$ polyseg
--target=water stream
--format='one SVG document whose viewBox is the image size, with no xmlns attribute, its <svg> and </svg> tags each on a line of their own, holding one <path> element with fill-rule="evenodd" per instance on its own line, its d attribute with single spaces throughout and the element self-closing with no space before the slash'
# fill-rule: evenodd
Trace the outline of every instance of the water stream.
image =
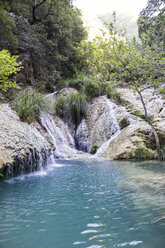
<svg viewBox="0 0 165 248">
<path fill-rule="evenodd" d="M 100 148 L 98 149 L 96 155 L 95 153 L 95 157 L 103 157 L 105 154 L 109 146 L 113 139 L 114 140 L 121 132 L 120 127 L 117 120 L 115 113 L 115 109 L 117 108 L 117 105 L 112 102 L 108 99 L 106 99 L 107 107 L 106 111 L 108 111 L 110 116 L 111 116 L 112 122 L 112 124 L 110 128 L 110 136 L 108 140 L 102 144 Z"/>
</svg>

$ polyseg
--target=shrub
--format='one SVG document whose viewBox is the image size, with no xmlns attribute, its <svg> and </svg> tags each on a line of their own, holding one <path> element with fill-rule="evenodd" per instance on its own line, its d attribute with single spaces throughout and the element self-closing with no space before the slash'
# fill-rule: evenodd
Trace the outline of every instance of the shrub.
<svg viewBox="0 0 165 248">
<path fill-rule="evenodd" d="M 68 82 L 69 86 L 70 87 L 71 87 L 79 91 L 83 91 L 84 89 L 84 81 L 86 80 L 82 79 L 73 79 L 75 80 L 71 80 Z"/>
<path fill-rule="evenodd" d="M 71 112 L 72 116 L 73 119 L 76 125 L 77 126 L 80 122 L 82 118 L 86 115 L 87 108 L 87 104 L 86 97 L 84 94 L 80 93 L 73 93 L 68 97 L 69 99 L 69 108 Z"/>
<path fill-rule="evenodd" d="M 147 160 L 153 159 L 153 153 L 147 149 L 143 147 L 139 147 L 137 148 L 132 150 L 129 156 L 131 160 L 132 159 L 144 160 L 149 159 Z"/>
<path fill-rule="evenodd" d="M 40 112 L 44 107 L 44 101 L 41 95 L 35 90 L 31 88 L 27 88 L 19 94 L 15 102 L 15 105 L 16 111 L 22 121 L 26 121 L 30 123 L 39 117 Z"/>
<path fill-rule="evenodd" d="M 11 75 L 15 74 L 21 70 L 22 69 L 21 64 L 22 63 L 18 63 L 17 60 L 18 56 L 11 56 L 10 52 L 7 50 L 4 50 L 0 51 L 0 91 L 7 91 L 9 87 L 10 88 L 15 88 L 16 86 L 16 82 L 10 79 Z"/>
<path fill-rule="evenodd" d="M 98 82 L 90 79 L 84 81 L 85 90 L 85 94 L 89 97 L 95 97 L 100 95 L 100 86 Z"/>
<path fill-rule="evenodd" d="M 56 90 L 60 90 L 64 88 L 69 87 L 69 82 L 66 80 L 60 80 L 57 85 L 56 88 Z"/>
<path fill-rule="evenodd" d="M 66 96 L 60 96 L 57 100 L 55 106 L 55 110 L 57 115 L 61 117 L 64 117 L 69 107 L 68 104 L 68 100 Z"/>
<path fill-rule="evenodd" d="M 86 115 L 87 108 L 87 104 L 86 97 L 83 93 L 80 93 L 76 92 L 78 93 L 73 93 L 68 96 L 60 96 L 57 100 L 55 106 L 56 114 L 61 117 L 64 117 L 70 112 L 72 116 L 74 122 L 76 126 L 80 123 L 82 118 Z"/>
<path fill-rule="evenodd" d="M 59 90 L 66 87 L 70 87 L 75 89 L 79 91 L 80 92 L 84 92 L 88 97 L 92 97 L 99 96 L 101 91 L 101 86 L 98 82 L 87 77 L 81 77 L 83 78 L 79 78 L 72 80 L 66 80 L 60 81 L 57 85 L 57 90 Z"/>
</svg>

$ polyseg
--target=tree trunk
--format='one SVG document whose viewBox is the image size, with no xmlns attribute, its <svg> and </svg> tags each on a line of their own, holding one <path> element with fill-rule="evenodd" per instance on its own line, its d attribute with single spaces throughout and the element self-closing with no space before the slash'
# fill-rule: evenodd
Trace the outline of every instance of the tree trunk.
<svg viewBox="0 0 165 248">
<path fill-rule="evenodd" d="M 157 147 L 158 152 L 161 152 L 161 149 L 160 142 L 158 134 L 155 129 L 152 122 L 149 117 L 148 115 L 146 106 L 144 102 L 143 97 L 140 90 L 137 88 L 136 89 L 136 90 L 139 95 L 144 109 L 144 113 L 147 121 L 151 127 L 152 130 L 154 135 L 156 144 L 156 149 Z M 161 158 L 161 153 L 160 156 Z"/>
</svg>

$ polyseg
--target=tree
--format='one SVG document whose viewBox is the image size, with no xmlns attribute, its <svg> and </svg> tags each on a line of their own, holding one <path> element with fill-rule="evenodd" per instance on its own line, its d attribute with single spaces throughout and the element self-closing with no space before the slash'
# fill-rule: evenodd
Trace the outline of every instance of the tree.
<svg viewBox="0 0 165 248">
<path fill-rule="evenodd" d="M 38 1 L 40 0 L 34 1 L 33 0 L 31 1 L 30 2 L 32 14 L 32 20 L 30 22 L 32 25 L 39 22 L 42 22 L 50 15 L 53 4 L 53 0 L 42 0 Z M 42 11 L 40 9 L 41 7 Z"/>
<path fill-rule="evenodd" d="M 18 63 L 17 60 L 18 56 L 11 56 L 9 52 L 10 51 L 5 50 L 1 50 L 3 51 L 0 51 L 0 91 L 7 91 L 8 88 L 16 87 L 16 82 L 11 80 L 10 79 L 10 75 L 11 77 L 14 73 L 15 74 L 20 71 L 22 67 L 21 68 L 21 63 Z"/>
<path fill-rule="evenodd" d="M 75 48 L 80 41 L 85 38 L 86 34 L 84 29 L 80 11 L 72 6 L 71 1 L 67 0 L 6 0 L 12 14 L 9 14 L 12 18 L 15 22 L 16 26 L 13 30 L 18 40 L 18 49 L 12 50 L 13 54 L 21 54 L 20 58 L 23 60 L 25 70 L 22 73 L 22 83 L 34 84 L 34 82 L 40 82 L 41 87 L 44 87 L 51 92 L 60 79 L 66 77 L 73 77 L 79 69 L 79 62 L 77 52 Z M 32 74 L 29 78 L 29 73 L 26 73 L 26 68 L 32 68 Z M 24 52 L 26 57 L 29 61 L 24 60 Z M 6 10 L 5 13 L 9 13 Z M 6 49 L 10 50 L 8 47 Z"/>
<path fill-rule="evenodd" d="M 138 22 L 139 35 L 143 42 L 145 37 L 145 43 L 147 42 L 150 46 L 154 46 L 154 49 L 163 48 L 164 52 L 165 52 L 165 5 L 165 1 L 163 0 L 148 0 L 147 5 L 144 9 L 140 12 Z"/>
<path fill-rule="evenodd" d="M 79 49 L 84 59 L 87 54 L 86 61 L 86 68 L 89 68 L 89 72 L 94 71 L 95 75 L 103 80 L 107 80 L 107 78 L 117 85 L 121 85 L 123 83 L 126 87 L 131 88 L 136 91 L 139 95 L 144 109 L 144 113 L 147 121 L 151 127 L 155 137 L 156 145 L 157 149 L 160 150 L 160 143 L 158 135 L 156 131 L 148 114 L 147 109 L 144 102 L 142 92 L 146 89 L 150 87 L 159 88 L 165 76 L 164 70 L 165 68 L 165 58 L 160 54 L 155 53 L 149 45 L 138 44 L 134 38 L 129 44 L 125 39 L 122 32 L 118 34 L 113 23 L 109 24 L 109 34 L 104 33 L 102 37 L 98 37 L 92 42 L 85 44 L 84 43 L 80 45 Z M 90 44 L 90 52 L 86 49 Z"/>
<path fill-rule="evenodd" d="M 12 29 L 15 27 L 15 24 L 13 20 L 8 16 L 5 10 L 5 4 L 0 0 L 0 48 L 4 49 L 5 48 L 9 48 L 14 47 L 17 43 L 16 37 L 15 39 Z"/>
</svg>

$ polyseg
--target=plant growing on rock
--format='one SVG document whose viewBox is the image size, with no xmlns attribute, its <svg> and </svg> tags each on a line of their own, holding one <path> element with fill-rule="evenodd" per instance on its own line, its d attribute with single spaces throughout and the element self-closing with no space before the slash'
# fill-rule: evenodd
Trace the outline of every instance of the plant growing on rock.
<svg viewBox="0 0 165 248">
<path fill-rule="evenodd" d="M 77 127 L 79 123 L 80 123 L 82 118 L 86 115 L 87 108 L 87 104 L 86 97 L 84 94 L 80 93 L 72 93 L 69 97 L 69 107 L 71 111 L 72 117 Z"/>
<path fill-rule="evenodd" d="M 86 114 L 87 109 L 87 105 L 86 96 L 82 93 L 80 93 L 76 92 L 78 93 L 73 93 L 68 96 L 62 96 L 58 98 L 55 106 L 56 112 L 60 117 L 63 117 L 70 112 L 71 115 L 74 122 L 76 126 L 77 127 L 79 123 L 80 123 L 82 119 Z"/>
<path fill-rule="evenodd" d="M 27 88 L 23 91 L 21 91 L 21 92 L 15 101 L 15 109 L 19 116 L 22 121 L 26 121 L 30 123 L 39 118 L 40 111 L 44 109 L 44 101 L 42 96 L 35 90 L 31 88 Z"/>
<path fill-rule="evenodd" d="M 68 104 L 67 97 L 65 96 L 60 96 L 57 100 L 55 106 L 55 110 L 57 115 L 61 117 L 64 117 L 68 110 Z"/>
</svg>

